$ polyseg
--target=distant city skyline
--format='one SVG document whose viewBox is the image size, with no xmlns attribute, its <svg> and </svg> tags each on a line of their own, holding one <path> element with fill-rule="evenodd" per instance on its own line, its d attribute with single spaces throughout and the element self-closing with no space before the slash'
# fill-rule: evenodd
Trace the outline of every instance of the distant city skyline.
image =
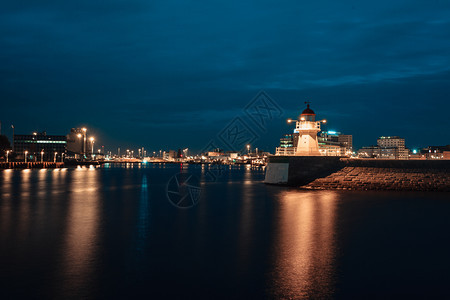
<svg viewBox="0 0 450 300">
<path fill-rule="evenodd" d="M 172 1 L 151 3 L 143 0 L 125 2 L 114 0 L 104 4 L 82 1 L 71 3 L 21 1 L 4 3 L 0 12 L 0 88 L 2 133 L 11 136 L 10 127 L 13 123 L 19 135 L 41 130 L 56 135 L 67 134 L 73 127 L 88 127 L 108 150 L 120 147 L 155 149 L 175 149 L 187 147 L 198 152 L 231 121 L 242 114 L 245 107 L 262 89 L 283 109 L 283 114 L 271 120 L 264 134 L 258 133 L 254 146 L 273 152 L 280 139 L 290 128 L 285 119 L 297 117 L 304 108 L 304 101 L 310 101 L 319 118 L 328 119 L 326 130 L 334 130 L 352 135 L 355 148 L 374 144 L 379 136 L 402 136 L 409 148 L 449 144 L 450 76 L 450 3 L 442 1 L 382 1 L 367 3 L 344 1 L 299 2 L 291 1 L 280 3 L 246 1 L 221 3 Z"/>
</svg>

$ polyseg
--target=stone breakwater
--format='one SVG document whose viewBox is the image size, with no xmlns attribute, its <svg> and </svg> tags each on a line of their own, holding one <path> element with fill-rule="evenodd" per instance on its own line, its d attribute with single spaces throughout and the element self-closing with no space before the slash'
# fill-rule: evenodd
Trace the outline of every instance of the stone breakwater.
<svg viewBox="0 0 450 300">
<path fill-rule="evenodd" d="M 323 178 L 319 178 L 308 184 L 301 187 L 309 189 L 332 189 L 355 190 L 386 190 L 409 191 L 441 191 L 450 192 L 450 173 L 443 170 L 435 169 L 430 169 L 426 170 L 422 169 L 381 168 L 361 167 L 344 167 L 344 168 L 330 175 Z"/>
<path fill-rule="evenodd" d="M 270 184 L 294 186 L 310 189 L 335 189 L 358 190 L 388 190 L 411 191 L 450 191 L 450 160 L 392 160 L 370 159 L 354 159 L 335 157 L 278 156 L 270 156 L 266 170 L 265 183 Z"/>
</svg>

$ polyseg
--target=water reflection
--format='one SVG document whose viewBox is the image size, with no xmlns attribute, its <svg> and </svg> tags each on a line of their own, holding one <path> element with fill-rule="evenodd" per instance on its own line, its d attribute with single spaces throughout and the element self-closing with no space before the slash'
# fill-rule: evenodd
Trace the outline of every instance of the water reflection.
<svg viewBox="0 0 450 300">
<path fill-rule="evenodd" d="M 304 298 L 313 296 L 315 298 L 329 298 L 333 295 L 335 259 L 335 236 L 336 194 L 332 192 L 310 192 L 288 191 L 281 194 L 278 222 L 276 226 L 274 245 L 274 262 L 272 278 L 272 294 L 277 298 Z"/>
<path fill-rule="evenodd" d="M 83 288 L 89 287 L 92 280 L 94 269 L 94 264 L 96 252 L 98 233 L 99 215 L 99 203 L 100 199 L 99 190 L 99 173 L 94 169 L 83 168 L 74 170 L 71 174 L 70 190 L 68 202 L 67 229 L 65 236 L 65 245 L 62 251 L 63 256 L 62 265 L 60 272 L 63 278 L 62 287 L 62 293 L 83 296 Z"/>
<path fill-rule="evenodd" d="M 148 235 L 149 225 L 149 202 L 148 204 L 149 199 L 147 179 L 147 175 L 144 175 L 142 181 L 141 188 L 141 192 L 139 204 L 138 223 L 137 229 L 136 256 L 135 255 L 136 261 L 136 266 L 139 266 L 140 261 L 145 257 L 145 253 Z"/>
</svg>

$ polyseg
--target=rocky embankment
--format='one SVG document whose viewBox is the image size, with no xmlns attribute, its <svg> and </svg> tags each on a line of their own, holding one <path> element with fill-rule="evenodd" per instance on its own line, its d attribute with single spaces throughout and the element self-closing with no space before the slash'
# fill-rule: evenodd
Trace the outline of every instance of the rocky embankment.
<svg viewBox="0 0 450 300">
<path fill-rule="evenodd" d="M 438 168 L 393 168 L 354 166 L 346 166 L 340 170 L 325 177 L 316 179 L 308 184 L 304 185 L 303 188 L 312 189 L 333 189 L 356 190 L 386 190 L 409 191 L 437 191 L 450 192 L 450 173 L 448 169 Z"/>
</svg>

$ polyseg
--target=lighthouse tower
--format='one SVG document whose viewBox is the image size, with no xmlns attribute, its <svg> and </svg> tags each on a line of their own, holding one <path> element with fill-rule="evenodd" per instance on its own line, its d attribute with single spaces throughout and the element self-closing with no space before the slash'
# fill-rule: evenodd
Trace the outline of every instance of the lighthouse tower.
<svg viewBox="0 0 450 300">
<path fill-rule="evenodd" d="M 298 132 L 299 135 L 295 155 L 300 156 L 320 156 L 317 136 L 320 131 L 320 122 L 325 123 L 326 120 L 319 121 L 315 121 L 316 114 L 314 112 L 310 107 L 309 102 L 304 102 L 307 104 L 307 108 L 303 111 L 296 122 L 296 127 L 295 132 Z"/>
</svg>

